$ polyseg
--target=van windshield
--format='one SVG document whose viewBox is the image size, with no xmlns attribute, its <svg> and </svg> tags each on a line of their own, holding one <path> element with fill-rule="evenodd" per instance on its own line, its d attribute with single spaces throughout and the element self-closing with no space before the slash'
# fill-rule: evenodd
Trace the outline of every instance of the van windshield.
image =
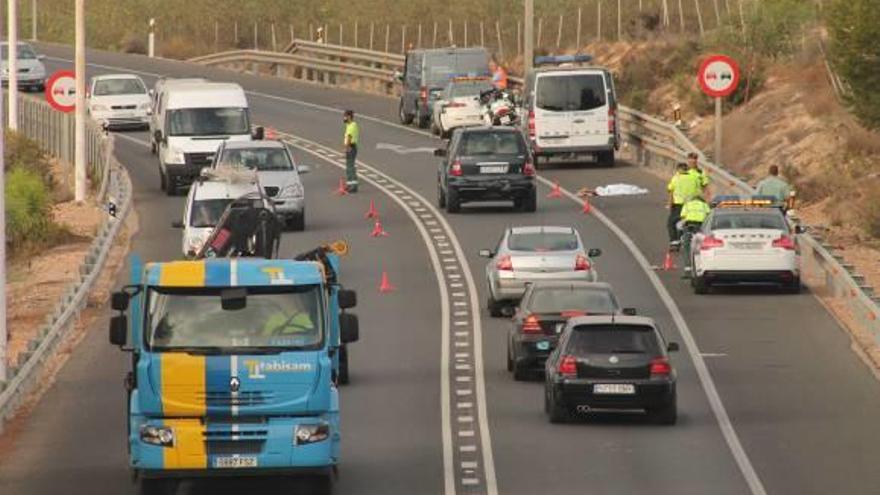
<svg viewBox="0 0 880 495">
<path fill-rule="evenodd" d="M 606 94 L 603 76 L 599 74 L 568 74 L 570 75 L 548 76 L 540 77 L 537 82 L 536 106 L 541 109 L 551 111 L 585 111 L 603 107 L 606 103 Z"/>
<path fill-rule="evenodd" d="M 104 79 L 97 81 L 94 86 L 93 96 L 123 95 L 136 94 L 146 94 L 147 90 L 139 79 L 123 78 L 117 79 Z"/>
<path fill-rule="evenodd" d="M 250 132 L 247 112 L 245 108 L 187 108 L 169 110 L 169 136 L 194 136 L 247 134 Z"/>
<path fill-rule="evenodd" d="M 453 77 L 472 77 L 487 76 L 489 72 L 487 54 L 483 52 L 467 52 L 465 53 L 445 53 L 427 54 L 425 58 L 425 85 L 432 87 L 443 87 Z"/>
</svg>

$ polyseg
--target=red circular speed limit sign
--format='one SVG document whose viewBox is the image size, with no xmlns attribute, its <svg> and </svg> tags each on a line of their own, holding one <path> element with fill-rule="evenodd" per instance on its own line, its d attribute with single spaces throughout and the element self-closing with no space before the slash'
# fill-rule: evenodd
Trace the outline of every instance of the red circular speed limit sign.
<svg viewBox="0 0 880 495">
<path fill-rule="evenodd" d="M 728 96 L 736 90 L 740 77 L 740 70 L 736 62 L 730 57 L 723 55 L 712 55 L 703 60 L 699 68 L 698 75 L 698 81 L 703 92 L 709 96 L 718 98 Z"/>
<path fill-rule="evenodd" d="M 55 109 L 62 112 L 71 112 L 75 109 L 76 99 L 76 87 L 75 72 L 67 70 L 61 70 L 54 73 L 48 80 L 46 84 L 45 94 L 48 102 Z"/>
</svg>

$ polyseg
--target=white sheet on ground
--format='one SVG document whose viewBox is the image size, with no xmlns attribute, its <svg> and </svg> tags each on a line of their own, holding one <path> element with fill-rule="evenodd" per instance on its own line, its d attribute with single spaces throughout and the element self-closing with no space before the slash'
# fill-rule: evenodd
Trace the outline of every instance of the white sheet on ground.
<svg viewBox="0 0 880 495">
<path fill-rule="evenodd" d="M 595 190 L 596 195 L 601 196 L 616 196 L 629 195 L 648 194 L 648 190 L 634 185 L 621 183 L 619 184 L 613 184 L 597 187 Z"/>
</svg>

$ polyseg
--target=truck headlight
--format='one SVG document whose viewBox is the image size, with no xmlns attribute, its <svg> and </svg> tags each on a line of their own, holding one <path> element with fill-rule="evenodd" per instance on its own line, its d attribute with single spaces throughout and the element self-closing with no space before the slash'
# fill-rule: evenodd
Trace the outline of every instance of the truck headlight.
<svg viewBox="0 0 880 495">
<path fill-rule="evenodd" d="M 183 164 L 186 160 L 184 152 L 174 148 L 170 148 L 169 153 L 170 158 L 168 163 L 172 163 Z"/>
<path fill-rule="evenodd" d="M 294 437 L 294 445 L 302 445 L 314 443 L 326 440 L 329 436 L 329 424 L 326 422 L 321 422 L 316 424 L 310 424 L 298 425 L 295 430 Z"/>
<path fill-rule="evenodd" d="M 143 442 L 154 445 L 165 447 L 170 447 L 174 445 L 174 432 L 172 428 L 163 426 L 142 425 L 140 429 L 140 437 Z"/>
<path fill-rule="evenodd" d="M 297 182 L 286 186 L 280 191 L 279 197 L 302 197 L 304 193 L 302 184 Z"/>
</svg>

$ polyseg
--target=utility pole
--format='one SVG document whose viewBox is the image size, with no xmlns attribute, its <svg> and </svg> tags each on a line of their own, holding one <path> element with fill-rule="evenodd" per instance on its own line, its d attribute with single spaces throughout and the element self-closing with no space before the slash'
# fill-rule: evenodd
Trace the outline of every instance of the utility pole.
<svg viewBox="0 0 880 495">
<path fill-rule="evenodd" d="M 38 38 L 37 34 L 38 22 L 38 0 L 32 0 L 31 4 L 32 10 L 31 20 L 32 22 L 32 33 L 31 40 L 36 42 Z"/>
<path fill-rule="evenodd" d="M 152 59 L 155 55 L 155 19 L 151 17 L 149 21 L 148 44 L 148 56 Z M 237 35 L 236 40 L 237 42 Z"/>
<path fill-rule="evenodd" d="M 5 203 L 5 193 L 4 132 L 0 132 L 0 384 L 7 382 L 7 337 L 6 298 L 6 226 Z M 3 124 L 3 107 L 0 103 L 0 130 L 2 130 Z M 2 102 L 3 94 L 3 88 L 0 84 L 0 102 Z"/>
<path fill-rule="evenodd" d="M 86 75 L 85 68 L 85 0 L 75 0 L 75 77 L 76 89 L 75 124 L 75 202 L 80 203 L 86 200 L 86 160 L 85 137 L 85 79 Z"/>
<path fill-rule="evenodd" d="M 18 40 L 17 25 L 17 6 L 18 0 L 8 0 L 8 70 L 9 104 L 9 118 L 8 125 L 9 129 L 14 131 L 18 129 L 18 107 L 17 103 L 18 91 L 18 68 L 17 45 Z"/>
<path fill-rule="evenodd" d="M 524 54 L 523 58 L 524 68 L 524 76 L 527 76 L 532 67 L 534 58 L 534 0 L 524 0 L 525 7 L 524 18 Z"/>
</svg>

